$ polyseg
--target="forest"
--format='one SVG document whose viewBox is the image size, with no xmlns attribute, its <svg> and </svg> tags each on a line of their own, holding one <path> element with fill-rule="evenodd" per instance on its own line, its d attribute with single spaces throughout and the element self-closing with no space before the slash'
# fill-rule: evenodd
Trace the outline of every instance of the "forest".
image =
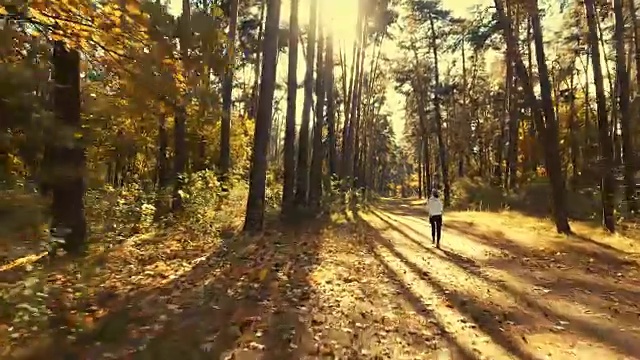
<svg viewBox="0 0 640 360">
<path fill-rule="evenodd" d="M 634 324 L 640 316 L 640 154 L 640 25 L 635 0 L 493 0 L 489 1 L 417 0 L 0 0 L 0 359 L 441 359 L 640 358 L 640 331 Z M 424 206 L 435 189 L 444 203 L 443 249 L 431 247 L 429 217 Z"/>
</svg>

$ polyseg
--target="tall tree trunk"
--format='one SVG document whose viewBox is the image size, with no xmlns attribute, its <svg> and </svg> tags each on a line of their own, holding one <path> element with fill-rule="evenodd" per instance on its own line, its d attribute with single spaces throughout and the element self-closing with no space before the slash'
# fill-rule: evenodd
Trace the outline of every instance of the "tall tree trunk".
<svg viewBox="0 0 640 360">
<path fill-rule="evenodd" d="M 433 185 L 431 180 L 429 148 L 430 143 L 429 139 L 430 135 L 428 131 L 427 116 L 424 106 L 427 104 L 426 97 L 424 93 L 428 91 L 418 56 L 415 46 L 412 48 L 415 62 L 416 74 L 415 81 L 412 85 L 414 89 L 414 94 L 417 94 L 417 108 L 420 131 L 421 131 L 423 147 L 419 150 L 424 153 L 420 155 L 424 157 L 424 179 L 423 184 L 427 192 L 431 187 Z"/>
<path fill-rule="evenodd" d="M 505 125 L 504 114 L 498 111 L 497 106 L 494 110 L 494 116 L 498 121 L 498 132 L 493 136 L 495 137 L 493 142 L 494 146 L 494 164 L 492 178 L 493 176 L 492 182 L 497 186 L 501 186 L 502 182 L 503 174 L 502 168 L 503 164 L 503 155 L 504 149 L 503 147 L 504 143 Z"/>
<path fill-rule="evenodd" d="M 349 71 L 349 82 L 347 87 L 345 72 L 346 68 L 346 53 L 344 54 L 343 59 L 343 81 L 344 109 L 345 124 L 351 121 L 350 117 L 352 101 L 351 102 L 356 76 L 356 64 L 359 63 L 359 36 L 354 41 L 352 49 L 352 60 Z M 345 153 L 345 149 L 344 147 L 346 143 L 344 140 L 347 136 L 349 128 L 343 125 L 343 147 L 342 152 Z M 356 34 L 360 34 L 361 28 L 361 21 L 360 18 L 356 24 Z"/>
<path fill-rule="evenodd" d="M 352 172 L 353 176 L 353 184 L 358 190 L 361 186 L 361 179 L 359 171 L 360 170 L 361 142 L 360 138 L 362 131 L 362 125 L 361 121 L 363 104 L 363 90 L 365 73 L 364 66 L 366 57 L 367 39 L 368 37 L 367 26 L 364 26 L 362 36 L 362 41 L 360 48 L 359 67 L 360 71 L 357 76 L 352 106 L 352 114 L 355 118 L 355 122 L 353 124 L 354 129 L 353 166 Z"/>
<path fill-rule="evenodd" d="M 327 103 L 327 115 L 328 137 L 328 150 L 329 170 L 332 180 L 337 174 L 338 168 L 336 132 L 336 111 L 334 101 L 334 81 L 333 38 L 333 34 L 330 32 L 327 37 L 325 68 L 325 83 Z"/>
<path fill-rule="evenodd" d="M 178 102 L 174 119 L 174 184 L 172 200 L 172 211 L 177 212 L 183 210 L 182 190 L 185 180 L 185 175 L 187 160 L 186 121 L 187 113 L 186 108 L 189 96 L 186 92 Z M 182 17 L 180 20 L 180 50 L 186 79 L 189 79 L 191 66 L 189 59 L 191 14 L 190 13 L 190 0 L 182 0 Z"/>
<path fill-rule="evenodd" d="M 531 22 L 538 68 L 541 93 L 542 109 L 545 119 L 545 124 L 540 124 L 545 135 L 543 138 L 546 155 L 546 165 L 552 189 L 552 193 L 554 198 L 554 211 L 556 218 L 556 225 L 558 232 L 570 232 L 570 227 L 568 223 L 568 218 L 566 206 L 566 194 L 564 178 L 560 156 L 559 143 L 559 128 L 556 116 L 554 112 L 553 103 L 551 93 L 551 85 L 544 50 L 544 44 L 537 3 L 537 1 L 530 14 Z"/>
<path fill-rule="evenodd" d="M 370 169 L 373 164 L 373 158 L 372 143 L 376 143 L 376 139 L 371 130 L 377 126 L 379 111 L 373 100 L 375 93 L 374 87 L 378 71 L 378 66 L 384 39 L 384 34 L 380 35 L 376 34 L 373 43 L 370 60 L 369 70 L 367 74 L 366 86 L 364 88 L 365 97 L 360 116 L 363 120 L 362 127 L 362 145 L 358 162 L 359 182 L 362 189 L 364 198 L 368 196 L 367 192 L 370 188 L 372 178 Z"/>
<path fill-rule="evenodd" d="M 584 128 L 586 148 L 586 154 L 588 154 L 584 156 L 585 159 L 593 157 L 592 147 L 591 136 L 592 131 L 591 126 L 591 108 L 590 99 L 591 99 L 590 90 L 589 70 L 590 54 L 591 48 L 588 45 L 588 50 L 586 53 L 586 57 L 584 65 L 585 86 L 584 89 L 584 110 L 585 114 L 584 123 L 585 123 Z"/>
<path fill-rule="evenodd" d="M 254 140 L 250 174 L 249 192 L 244 227 L 245 231 L 252 232 L 262 230 L 264 223 L 266 176 L 267 168 L 267 154 L 269 147 L 270 132 L 272 123 L 273 101 L 275 89 L 278 51 L 278 41 L 281 1 L 277 0 L 272 0 L 268 3 L 265 30 L 265 37 L 263 47 L 263 55 L 264 59 L 262 67 L 259 102 L 254 134 Z"/>
<path fill-rule="evenodd" d="M 423 135 L 424 146 L 423 150 L 424 154 L 423 153 L 424 159 L 424 189 L 426 195 L 430 191 L 433 186 L 431 169 L 430 148 L 430 139 L 429 134 Z"/>
<path fill-rule="evenodd" d="M 429 13 L 429 19 L 431 35 L 431 44 L 434 60 L 434 79 L 435 83 L 434 100 L 433 99 L 435 116 L 436 134 L 438 141 L 439 153 L 439 157 L 442 179 L 444 190 L 444 206 L 450 206 L 450 189 L 448 169 L 448 164 L 446 154 L 446 146 L 444 139 L 442 125 L 442 119 L 440 105 L 440 96 L 437 88 L 440 86 L 439 76 L 438 55 L 437 41 L 434 22 L 433 18 L 433 14 Z"/>
<path fill-rule="evenodd" d="M 462 108 L 463 112 L 462 119 L 462 125 L 464 130 L 464 135 L 463 139 L 467 140 L 470 133 L 471 133 L 471 129 L 466 126 L 469 122 L 469 107 L 467 99 L 468 84 L 467 75 L 467 69 L 465 55 L 465 38 L 463 37 L 461 45 L 462 67 L 463 88 L 462 91 Z M 461 179 L 465 175 L 464 168 L 464 164 L 465 158 L 468 154 L 468 150 L 466 146 L 462 146 L 458 161 L 458 175 Z"/>
<path fill-rule="evenodd" d="M 514 189 L 517 184 L 518 154 L 519 130 L 519 111 L 517 103 L 517 95 L 516 91 L 517 87 L 517 78 L 513 77 L 511 80 L 511 94 L 509 100 L 509 132 L 508 160 L 508 182 L 506 187 L 509 189 Z"/>
<path fill-rule="evenodd" d="M 517 96 L 517 88 L 518 90 L 517 78 L 514 73 L 514 59 L 517 53 L 509 44 L 507 47 L 507 67 L 509 75 L 507 76 L 508 86 L 507 92 L 508 96 L 509 128 L 509 143 L 507 159 L 508 163 L 508 183 L 506 183 L 507 189 L 514 189 L 517 184 L 518 152 L 519 130 L 519 112 Z M 518 30 L 517 32 L 518 25 L 513 27 L 514 38 L 518 41 Z M 515 19 L 517 25 L 519 22 L 519 7 L 517 5 Z M 509 5 L 507 9 L 509 16 L 510 14 Z M 511 2 L 507 0 L 507 5 Z"/>
<path fill-rule="evenodd" d="M 158 147 L 156 157 L 156 189 L 155 210 L 154 219 L 159 220 L 167 212 L 167 205 L 164 199 L 164 190 L 169 186 L 169 160 L 167 155 L 168 143 L 168 134 L 166 126 L 166 118 L 164 114 L 161 114 L 158 121 Z"/>
<path fill-rule="evenodd" d="M 562 233 L 570 233 L 571 231 L 568 221 L 568 217 L 566 209 L 566 197 L 561 165 L 559 156 L 558 127 L 553 110 L 553 105 L 551 99 L 551 88 L 546 64 L 537 4 L 531 11 L 530 17 L 535 45 L 541 84 L 541 91 L 543 102 L 543 109 L 547 123 L 544 123 L 533 88 L 529 74 L 520 56 L 516 55 L 516 72 L 521 82 L 532 111 L 533 118 L 536 123 L 536 130 L 545 150 L 545 160 L 548 174 L 552 189 L 553 201 L 553 213 L 557 232 Z M 513 34 L 510 20 L 506 15 L 501 0 L 494 0 L 500 24 L 503 30 L 506 41 L 511 43 L 514 49 L 517 42 Z"/>
<path fill-rule="evenodd" d="M 168 136 L 166 126 L 166 117 L 162 114 L 159 119 L 158 130 L 158 147 L 156 163 L 157 185 L 158 189 L 162 189 L 168 186 L 169 179 L 169 166 L 167 153 L 168 143 Z"/>
<path fill-rule="evenodd" d="M 227 41 L 227 65 L 224 76 L 222 91 L 222 102 L 223 110 L 221 126 L 220 141 L 220 171 L 226 177 L 231 165 L 230 140 L 232 109 L 232 100 L 233 84 L 235 61 L 235 47 L 237 26 L 238 14 L 238 4 L 239 0 L 230 0 L 230 10 L 229 31 Z"/>
<path fill-rule="evenodd" d="M 601 193 L 603 224 L 605 228 L 611 232 L 615 232 L 614 203 L 614 199 L 615 183 L 613 171 L 613 147 L 607 115 L 607 109 L 602 72 L 602 68 L 600 60 L 600 48 L 597 24 L 597 14 L 594 0 L 585 0 L 584 2 L 587 15 L 587 21 L 589 32 L 589 40 L 592 51 L 592 62 L 596 92 L 598 128 L 600 147 L 601 163 L 600 170 L 602 178 L 601 187 Z"/>
<path fill-rule="evenodd" d="M 306 61 L 306 70 L 304 82 L 304 98 L 298 150 L 298 163 L 296 177 L 296 182 L 295 203 L 299 206 L 304 206 L 308 205 L 309 186 L 309 140 L 310 142 L 309 130 L 313 97 L 313 88 L 315 52 L 317 25 L 318 0 L 311 0 L 309 11 L 309 28 L 307 44 Z"/>
<path fill-rule="evenodd" d="M 169 141 L 167 127 L 167 122 L 165 114 L 161 114 L 158 118 L 158 136 L 157 141 L 158 147 L 156 157 L 156 185 L 159 192 L 168 186 L 170 178 L 169 171 L 169 159 L 167 154 Z M 156 50 L 156 56 L 163 59 L 166 51 L 164 39 L 157 28 L 158 25 L 156 21 L 152 18 L 150 33 L 152 39 L 158 42 L 155 48 Z M 161 195 L 157 197 L 156 204 L 156 216 L 162 215 L 160 210 L 162 207 Z M 158 71 L 162 71 L 162 68 L 159 62 L 156 66 Z M 156 0 L 155 3 L 156 6 L 161 6 L 160 1 Z"/>
<path fill-rule="evenodd" d="M 616 77 L 618 80 L 618 96 L 620 115 L 620 121 L 622 133 L 622 146 L 624 158 L 625 198 L 627 205 L 628 212 L 635 213 L 638 211 L 638 203 L 636 197 L 635 167 L 636 163 L 633 142 L 633 132 L 630 109 L 629 98 L 630 94 L 629 73 L 626 66 L 625 59 L 625 36 L 623 8 L 622 0 L 614 0 L 615 26 L 616 58 Z"/>
<path fill-rule="evenodd" d="M 635 78 L 636 76 L 635 96 L 636 102 L 640 97 L 640 25 L 637 18 L 637 9 L 635 4 L 635 0 L 629 0 L 630 10 L 630 15 L 632 22 L 633 35 L 634 45 L 634 57 L 636 69 Z"/>
<path fill-rule="evenodd" d="M 423 187 L 424 189 L 423 176 L 424 172 L 423 165 L 423 157 L 424 141 L 420 140 L 418 152 L 418 193 L 419 199 L 423 199 Z"/>
<path fill-rule="evenodd" d="M 323 13 L 320 8 L 318 11 L 318 25 L 316 60 L 316 68 L 315 91 L 316 95 L 315 118 L 315 124 L 313 136 L 313 150 L 311 162 L 309 198 L 310 204 L 314 209 L 319 209 L 322 197 L 323 163 L 325 156 L 325 152 L 323 139 L 324 121 L 325 93 L 324 84 L 324 35 L 322 30 L 323 18 Z"/>
<path fill-rule="evenodd" d="M 528 74 L 533 74 L 533 46 L 532 41 L 533 34 L 530 17 L 527 17 L 527 32 L 526 36 L 527 52 L 527 68 Z M 529 153 L 531 157 L 529 165 L 529 169 L 534 175 L 537 171 L 539 163 L 538 145 L 535 141 L 531 141 L 530 146 Z M 541 123 L 541 119 L 534 119 L 534 113 L 533 109 L 530 109 L 530 113 L 531 121 L 529 129 L 529 136 L 534 140 L 536 135 L 535 129 L 537 120 Z M 537 112 L 538 116 L 542 116 L 541 112 Z M 517 43 L 517 39 L 514 39 L 515 43 Z"/>
<path fill-rule="evenodd" d="M 177 212 L 183 210 L 182 191 L 185 181 L 185 175 L 187 160 L 186 122 L 187 113 L 186 115 L 185 105 L 182 104 L 177 106 L 176 112 L 174 118 L 174 144 L 175 148 L 174 155 L 174 183 L 172 199 L 172 211 Z"/>
<path fill-rule="evenodd" d="M 258 32 L 257 36 L 258 46 L 258 52 L 256 55 L 256 61 L 254 69 L 254 82 L 251 91 L 251 95 L 248 114 L 250 118 L 255 119 L 258 106 L 259 92 L 259 83 L 261 75 L 260 73 L 261 63 L 262 59 L 261 59 L 263 43 L 264 33 L 264 24 L 266 11 L 266 7 L 267 1 L 260 1 L 260 15 Z"/>
<path fill-rule="evenodd" d="M 576 124 L 576 117 L 577 115 L 575 97 L 576 92 L 575 89 L 575 69 L 571 69 L 570 82 L 569 126 L 569 137 L 571 154 L 572 176 L 570 183 L 572 188 L 575 190 L 577 186 L 577 180 L 579 175 L 578 166 L 578 162 L 579 150 L 577 134 L 578 130 Z"/>
<path fill-rule="evenodd" d="M 283 214 L 289 216 L 293 208 L 296 173 L 295 154 L 296 122 L 297 80 L 298 39 L 299 33 L 298 17 L 299 7 L 299 0 L 291 0 L 290 18 L 289 20 L 290 26 L 289 37 L 287 93 L 287 103 L 286 122 L 284 152 L 284 178 L 283 187 L 282 210 Z"/>
<path fill-rule="evenodd" d="M 612 139 L 613 163 L 612 162 L 613 169 L 617 169 L 620 164 L 621 166 L 621 151 L 622 153 L 618 131 L 618 112 L 615 105 L 616 101 L 615 99 L 617 92 L 617 78 L 612 73 L 608 61 L 606 61 L 602 64 L 606 73 L 606 79 L 608 80 L 609 88 L 609 93 L 611 97 L 611 105 L 609 109 L 610 110 L 611 122 L 609 126 L 610 130 L 609 133 Z M 603 59 L 610 59 L 609 55 L 607 52 L 608 47 L 604 37 L 605 31 L 603 31 L 599 15 L 596 19 L 596 25 L 597 31 L 600 35 L 599 38 L 600 50 Z"/>
<path fill-rule="evenodd" d="M 84 210 L 84 198 L 85 186 L 84 182 L 85 168 L 85 152 L 82 137 L 77 138 L 75 134 L 81 134 L 82 128 L 80 102 L 80 56 L 78 51 L 66 48 L 64 43 L 60 41 L 55 41 L 52 60 L 53 70 L 53 80 L 55 85 L 53 95 L 53 107 L 57 128 L 68 128 L 74 136 L 72 140 L 62 139 L 57 136 L 50 140 L 45 149 L 45 164 L 48 168 L 49 189 L 52 195 L 51 212 L 51 231 L 53 236 L 64 239 L 62 248 L 69 253 L 80 253 L 84 248 L 87 228 Z"/>
<path fill-rule="evenodd" d="M 353 175 L 355 143 L 355 134 L 356 128 L 355 123 L 357 99 L 358 99 L 357 88 L 357 82 L 360 77 L 361 68 L 360 67 L 360 59 L 362 55 L 361 49 L 363 40 L 364 26 L 364 13 L 362 1 L 360 3 L 358 17 L 356 28 L 356 33 L 354 57 L 354 62 L 355 68 L 351 75 L 353 81 L 352 88 L 349 92 L 349 97 L 344 100 L 350 102 L 348 115 L 347 113 L 343 133 L 343 152 L 341 168 L 342 190 L 344 191 L 348 190 L 353 182 Z"/>
</svg>

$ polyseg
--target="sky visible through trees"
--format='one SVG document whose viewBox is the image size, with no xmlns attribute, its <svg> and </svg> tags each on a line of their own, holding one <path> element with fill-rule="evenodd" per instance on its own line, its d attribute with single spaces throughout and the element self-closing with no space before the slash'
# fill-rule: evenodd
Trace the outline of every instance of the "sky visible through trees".
<svg viewBox="0 0 640 360">
<path fill-rule="evenodd" d="M 336 40 L 344 45 L 353 43 L 354 37 L 354 31 L 356 23 L 357 0 L 342 1 L 338 0 L 324 0 L 323 4 L 328 15 L 325 19 L 329 29 L 337 35 Z M 396 92 L 392 84 L 387 89 L 387 95 L 389 99 L 385 106 L 393 118 L 393 126 L 397 136 L 402 138 L 404 122 L 403 96 Z M 489 0 L 443 0 L 443 8 L 451 10 L 454 16 L 463 17 L 469 16 L 474 9 L 490 4 Z M 549 4 L 553 14 L 545 22 L 545 29 L 556 29 L 561 24 L 561 17 L 559 13 L 559 4 Z M 383 54 L 391 59 L 397 58 L 398 50 L 396 41 L 387 41 L 383 46 Z M 169 10 L 173 15 L 179 15 L 181 10 L 180 0 L 170 0 Z M 286 25 L 288 21 L 289 10 L 289 4 L 285 2 L 282 9 L 281 24 Z M 282 55 L 282 64 L 279 68 L 279 78 L 284 79 L 286 75 L 286 57 Z M 390 31 L 398 39 L 403 38 L 403 33 L 399 26 L 394 26 Z M 299 18 L 302 26 L 308 26 L 308 15 L 304 10 Z M 300 58 L 298 62 L 299 76 L 304 75 L 304 61 Z M 496 54 L 488 53 L 488 58 L 497 61 Z M 300 102 L 297 109 L 301 109 L 302 103 L 302 96 L 297 96 Z M 303 0 L 300 7 L 305 8 L 307 0 Z M 403 8 L 399 6 L 396 10 L 403 14 Z M 284 107 L 284 102 L 279 105 Z M 349 58 L 352 54 L 346 54 Z M 302 94 L 302 90 L 298 91 Z"/>
</svg>

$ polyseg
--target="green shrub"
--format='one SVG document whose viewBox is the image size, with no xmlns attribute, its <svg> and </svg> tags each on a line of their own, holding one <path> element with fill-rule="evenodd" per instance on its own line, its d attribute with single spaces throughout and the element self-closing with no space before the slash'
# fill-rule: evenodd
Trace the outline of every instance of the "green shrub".
<svg viewBox="0 0 640 360">
<path fill-rule="evenodd" d="M 95 233 L 99 233 L 109 238 L 117 238 L 129 236 L 133 234 L 145 232 L 151 230 L 154 225 L 153 218 L 155 211 L 154 201 L 155 197 L 152 192 L 146 191 L 139 183 L 130 183 L 118 189 L 108 185 L 101 189 L 93 189 L 86 192 L 85 200 L 86 216 L 91 230 Z"/>
<path fill-rule="evenodd" d="M 549 216 L 552 212 L 552 194 L 550 185 L 545 177 L 535 177 L 527 184 L 512 192 L 507 193 L 504 189 L 497 187 L 477 178 L 471 179 L 461 179 L 452 185 L 452 203 L 454 208 L 467 210 L 490 211 L 498 211 L 506 209 L 510 209 L 537 216 Z M 600 200 L 598 190 L 586 188 L 575 191 L 566 190 L 567 210 L 571 219 L 582 220 L 588 220 L 598 217 L 600 212 Z"/>
<path fill-rule="evenodd" d="M 48 218 L 47 204 L 45 199 L 37 193 L 23 188 L 12 190 L 0 191 L 0 264 L 4 264 L 22 256 L 41 251 L 41 243 L 47 239 Z"/>
<path fill-rule="evenodd" d="M 266 208 L 271 209 L 279 209 L 281 205 L 282 197 L 282 184 L 279 179 L 276 173 L 270 170 L 267 175 L 267 180 L 265 192 L 265 196 Z"/>
<path fill-rule="evenodd" d="M 453 184 L 452 189 L 452 204 L 454 208 L 469 210 L 486 211 L 497 211 L 507 207 L 507 197 L 504 191 L 500 188 L 495 187 L 488 183 L 478 178 L 463 178 Z"/>
<path fill-rule="evenodd" d="M 185 224 L 193 231 L 203 234 L 213 234 L 216 230 L 216 222 L 220 204 L 223 198 L 221 185 L 215 172 L 211 170 L 204 170 L 190 175 L 186 181 L 182 195 L 183 199 Z"/>
</svg>

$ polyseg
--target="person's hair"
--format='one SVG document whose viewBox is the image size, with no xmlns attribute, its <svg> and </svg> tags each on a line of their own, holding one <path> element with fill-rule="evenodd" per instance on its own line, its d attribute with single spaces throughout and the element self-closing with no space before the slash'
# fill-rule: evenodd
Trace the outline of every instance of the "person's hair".
<svg viewBox="0 0 640 360">
<path fill-rule="evenodd" d="M 432 195 L 433 197 L 438 198 L 439 196 L 439 194 L 437 190 L 435 189 L 433 190 L 432 191 Z"/>
</svg>

